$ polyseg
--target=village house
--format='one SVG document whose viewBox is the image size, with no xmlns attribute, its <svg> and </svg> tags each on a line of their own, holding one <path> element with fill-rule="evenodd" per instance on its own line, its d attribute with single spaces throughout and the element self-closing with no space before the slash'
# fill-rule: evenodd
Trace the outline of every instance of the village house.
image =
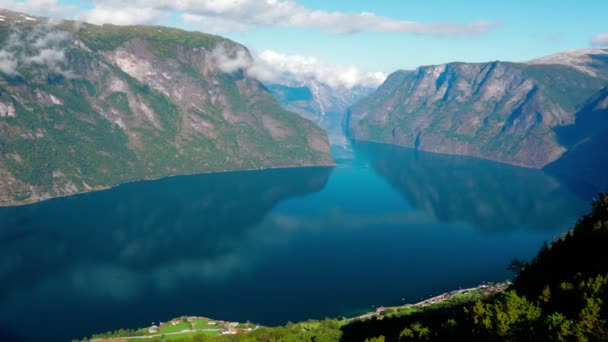
<svg viewBox="0 0 608 342">
<path fill-rule="evenodd" d="M 233 335 L 238 333 L 238 330 L 234 328 L 228 328 L 230 329 L 221 332 L 222 335 Z"/>
</svg>

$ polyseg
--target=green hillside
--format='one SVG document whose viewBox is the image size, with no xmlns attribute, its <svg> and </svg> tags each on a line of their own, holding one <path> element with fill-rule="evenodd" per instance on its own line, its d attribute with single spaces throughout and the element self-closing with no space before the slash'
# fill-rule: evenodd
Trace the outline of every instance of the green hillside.
<svg viewBox="0 0 608 342">
<path fill-rule="evenodd" d="M 164 27 L 95 25 L 66 22 L 60 25 L 49 25 L 44 18 L 22 21 L 19 13 L 2 10 L 5 21 L 0 22 L 0 38 L 3 54 L 15 63 L 0 70 L 0 206 L 34 202 L 49 198 L 110 187 L 127 182 L 177 175 L 220 171 L 320 165 L 332 165 L 327 135 L 311 122 L 281 108 L 264 86 L 241 70 L 226 70 L 222 64 L 235 58 L 251 59 L 246 48 L 222 37 Z"/>
</svg>

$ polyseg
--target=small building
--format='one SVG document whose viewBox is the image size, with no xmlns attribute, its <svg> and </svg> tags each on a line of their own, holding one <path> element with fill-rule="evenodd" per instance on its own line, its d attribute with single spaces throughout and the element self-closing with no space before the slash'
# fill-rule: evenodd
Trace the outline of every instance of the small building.
<svg viewBox="0 0 608 342">
<path fill-rule="evenodd" d="M 190 322 L 191 322 L 195 321 L 199 318 L 195 316 L 189 316 L 191 317 L 187 317 L 187 321 Z"/>
<path fill-rule="evenodd" d="M 175 320 L 170 323 L 174 326 L 180 324 L 180 321 L 176 320 Z"/>
<path fill-rule="evenodd" d="M 153 325 L 149 328 L 149 332 L 152 333 L 157 333 L 158 331 L 158 327 L 157 325 Z"/>
<path fill-rule="evenodd" d="M 233 335 L 238 333 L 238 330 L 233 328 L 231 328 L 227 330 L 221 332 L 222 335 Z"/>
</svg>

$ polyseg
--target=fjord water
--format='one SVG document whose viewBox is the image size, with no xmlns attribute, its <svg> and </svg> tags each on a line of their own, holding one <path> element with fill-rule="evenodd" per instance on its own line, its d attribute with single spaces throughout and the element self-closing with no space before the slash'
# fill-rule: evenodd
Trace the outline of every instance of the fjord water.
<svg viewBox="0 0 608 342">
<path fill-rule="evenodd" d="M 512 258 L 530 259 L 542 244 L 567 230 L 588 207 L 588 200 L 579 198 L 556 179 L 539 171 L 477 159 L 424 153 L 395 147 L 373 144 L 356 144 L 354 157 L 339 161 L 336 168 L 310 168 L 241 172 L 188 176 L 129 184 L 105 191 L 46 201 L 28 206 L 0 208 L 0 341 L 67 340 L 118 328 L 135 328 L 186 314 L 272 325 L 305 319 L 354 315 L 377 306 L 410 302 L 456 288 L 474 286 L 485 281 L 500 281 L 512 276 L 505 268 Z"/>
</svg>

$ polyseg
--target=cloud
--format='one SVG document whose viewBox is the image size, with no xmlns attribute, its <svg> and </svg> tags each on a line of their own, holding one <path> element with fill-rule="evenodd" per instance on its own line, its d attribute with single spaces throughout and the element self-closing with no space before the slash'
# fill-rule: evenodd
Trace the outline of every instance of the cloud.
<svg viewBox="0 0 608 342">
<path fill-rule="evenodd" d="M 73 15 L 77 10 L 75 6 L 61 4 L 56 0 L 0 0 L 0 8 L 9 9 L 13 11 L 50 17 L 55 18 L 64 18 Z"/>
<path fill-rule="evenodd" d="M 167 17 L 169 13 L 163 10 L 152 7 L 125 6 L 124 2 L 121 3 L 112 1 L 97 2 L 95 8 L 79 13 L 74 19 L 91 23 L 98 24 L 110 23 L 118 25 L 154 24 L 159 22 Z"/>
<path fill-rule="evenodd" d="M 592 46 L 597 47 L 601 47 L 608 48 L 608 32 L 604 33 L 601 33 L 591 38 L 590 42 Z"/>
<path fill-rule="evenodd" d="M 241 46 L 236 44 L 231 44 L 224 42 L 215 47 L 210 54 L 215 66 L 221 71 L 225 73 L 231 73 L 241 69 L 247 70 L 253 66 L 253 60 L 247 50 Z"/>
<path fill-rule="evenodd" d="M 3 49 L 4 50 L 0 50 L 0 72 L 10 75 L 15 75 L 18 64 L 16 57 L 13 53 L 10 52 Z"/>
<path fill-rule="evenodd" d="M 427 23 L 411 21 L 398 20 L 368 12 L 355 13 L 333 12 L 309 9 L 292 0 L 211 0 L 207 1 L 185 0 L 175 2 L 160 0 L 168 8 L 182 12 L 182 19 L 187 22 L 202 25 L 207 25 L 222 30 L 244 30 L 254 27 L 268 27 L 272 26 L 287 27 L 313 27 L 336 33 L 355 33 L 365 31 L 398 32 L 446 36 L 475 35 L 483 33 L 497 26 L 495 22 L 483 21 L 462 24 L 458 23 Z"/>
<path fill-rule="evenodd" d="M 291 85 L 307 84 L 311 82 L 320 82 L 335 88 L 342 87 L 350 89 L 357 86 L 368 87 L 376 87 L 386 79 L 386 74 L 382 72 L 367 72 L 353 65 L 340 65 L 323 63 L 313 57 L 283 54 L 270 50 L 266 50 L 259 54 L 251 54 L 243 47 L 235 43 L 225 42 L 215 47 L 210 54 L 215 66 L 224 73 L 231 73 L 240 70 L 244 72 L 249 76 L 257 79 L 265 83 L 275 83 Z"/>
<path fill-rule="evenodd" d="M 228 32 L 233 31 L 244 31 L 257 27 L 300 27 L 317 28 L 334 33 L 347 34 L 365 31 L 400 32 L 425 35 L 448 36 L 465 36 L 478 35 L 497 27 L 499 23 L 488 21 L 481 21 L 466 23 L 440 22 L 420 22 L 394 19 L 369 12 L 351 13 L 334 11 L 314 10 L 303 6 L 292 0 L 132 0 L 128 1 L 106 0 L 95 0 L 93 8 L 79 14 L 77 18 L 95 23 L 134 24 L 142 24 L 157 23 L 168 16 L 177 13 L 185 23 L 191 24 L 204 31 Z"/>
<path fill-rule="evenodd" d="M 352 88 L 357 86 L 370 87 L 376 87 L 382 83 L 386 78 L 386 74 L 382 72 L 367 72 L 353 65 L 325 64 L 313 57 L 300 56 L 296 55 L 287 55 L 270 50 L 266 50 L 255 57 L 255 62 L 248 72 L 251 75 L 259 79 L 263 82 L 274 83 L 289 83 L 290 79 L 303 84 L 313 81 L 324 83 L 332 87 L 339 87 Z"/>
<path fill-rule="evenodd" d="M 19 75 L 18 69 L 22 67 L 26 67 L 34 64 L 46 66 L 51 71 L 71 77 L 62 67 L 66 62 L 65 51 L 61 44 L 70 37 L 67 32 L 55 30 L 51 26 L 45 25 L 40 25 L 31 30 L 23 31 L 14 27 L 0 51 L 0 71 L 9 75 Z"/>
</svg>

